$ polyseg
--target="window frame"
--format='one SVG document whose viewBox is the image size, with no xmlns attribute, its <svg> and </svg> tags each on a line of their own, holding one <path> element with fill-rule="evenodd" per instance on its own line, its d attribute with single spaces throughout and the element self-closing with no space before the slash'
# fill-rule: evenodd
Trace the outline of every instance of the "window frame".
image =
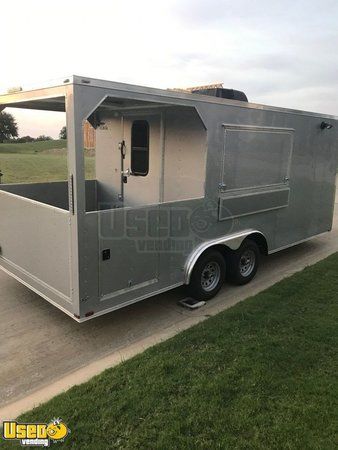
<svg viewBox="0 0 338 450">
<path fill-rule="evenodd" d="M 150 148 L 149 150 L 150 144 L 150 130 L 149 121 L 142 119 L 137 119 L 132 122 L 131 131 L 131 161 L 130 159 L 131 167 L 131 173 L 135 176 L 147 176 L 149 173 L 149 156 Z M 147 147 L 141 147 L 133 145 L 135 140 L 134 131 L 134 126 L 140 126 L 142 123 L 146 128 L 146 139 Z M 134 168 L 135 161 L 134 152 L 139 152 L 146 153 L 146 164 L 147 169 L 146 172 L 135 171 Z"/>
<path fill-rule="evenodd" d="M 223 123 L 222 125 L 224 130 L 223 153 L 221 167 L 220 180 L 221 192 L 244 192 L 253 190 L 262 189 L 278 186 L 288 186 L 290 177 L 291 167 L 291 163 L 293 155 L 294 141 L 294 135 L 295 131 L 293 128 L 249 125 L 233 124 Z M 268 181 L 245 186 L 229 186 L 229 180 L 228 176 L 229 170 L 234 170 L 234 166 L 231 167 L 231 163 L 229 163 L 229 151 L 227 147 L 228 144 L 227 139 L 227 132 L 241 132 L 264 133 L 271 136 L 276 134 L 283 135 L 288 138 L 289 142 L 288 151 L 285 155 L 284 164 L 284 172 L 282 173 L 279 181 Z"/>
</svg>

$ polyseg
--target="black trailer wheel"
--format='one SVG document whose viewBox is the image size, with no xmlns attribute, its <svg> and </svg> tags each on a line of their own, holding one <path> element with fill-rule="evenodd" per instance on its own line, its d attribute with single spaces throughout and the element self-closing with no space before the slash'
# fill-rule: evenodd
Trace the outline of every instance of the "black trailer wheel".
<svg viewBox="0 0 338 450">
<path fill-rule="evenodd" d="M 249 283 L 253 279 L 257 272 L 259 266 L 260 256 L 260 251 L 258 245 L 253 241 L 246 239 L 242 244 L 240 248 L 236 251 L 232 251 L 228 253 L 227 264 L 228 262 L 228 279 L 233 283 L 239 285 L 243 285 Z"/>
<path fill-rule="evenodd" d="M 208 300 L 215 296 L 219 291 L 224 283 L 226 268 L 225 260 L 221 253 L 216 250 L 208 250 L 202 255 L 196 263 L 191 276 L 190 283 L 187 288 L 188 294 L 190 296 L 197 300 Z"/>
</svg>

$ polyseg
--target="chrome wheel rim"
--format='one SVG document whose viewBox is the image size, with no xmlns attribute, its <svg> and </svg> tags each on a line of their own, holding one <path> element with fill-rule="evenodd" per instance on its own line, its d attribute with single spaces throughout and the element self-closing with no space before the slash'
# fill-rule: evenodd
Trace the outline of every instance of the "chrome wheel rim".
<svg viewBox="0 0 338 450">
<path fill-rule="evenodd" d="M 209 262 L 204 268 L 201 275 L 201 285 L 202 287 L 205 292 L 209 292 L 213 290 L 218 284 L 220 280 L 221 272 L 220 265 L 216 262 Z"/>
<path fill-rule="evenodd" d="M 239 266 L 240 272 L 243 277 L 247 277 L 251 275 L 254 269 L 256 262 L 256 256 L 254 251 L 252 250 L 246 250 L 241 256 Z"/>
</svg>

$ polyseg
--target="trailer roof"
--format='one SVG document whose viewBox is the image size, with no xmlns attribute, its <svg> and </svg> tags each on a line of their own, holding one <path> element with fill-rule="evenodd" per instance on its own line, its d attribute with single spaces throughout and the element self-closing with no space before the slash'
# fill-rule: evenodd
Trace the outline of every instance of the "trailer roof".
<svg viewBox="0 0 338 450">
<path fill-rule="evenodd" d="M 156 104 L 172 104 L 191 106 L 196 106 L 200 103 L 229 105 L 241 108 L 246 108 L 268 110 L 284 113 L 312 116 L 338 120 L 338 116 L 278 107 L 239 101 L 186 92 L 179 92 L 173 89 L 161 89 L 135 85 L 74 75 L 73 76 L 57 80 L 53 80 L 38 86 L 29 86 L 26 89 L 0 95 L 0 111 L 6 107 L 12 107 L 47 110 L 58 111 L 65 111 L 65 98 L 68 85 L 77 85 L 100 88 L 107 90 L 118 91 L 121 95 L 124 91 L 130 97 L 130 93 L 141 94 L 149 96 L 149 103 L 153 102 Z"/>
</svg>

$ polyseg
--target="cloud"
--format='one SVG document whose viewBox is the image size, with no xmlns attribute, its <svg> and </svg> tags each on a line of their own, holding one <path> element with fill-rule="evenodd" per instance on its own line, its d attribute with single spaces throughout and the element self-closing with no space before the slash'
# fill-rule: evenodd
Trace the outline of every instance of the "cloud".
<svg viewBox="0 0 338 450">
<path fill-rule="evenodd" d="M 250 101 L 334 114 L 338 114 L 338 0 L 286 0 L 282 1 L 264 0 L 168 0 L 164 3 L 153 0 L 136 1 L 132 0 L 102 0 L 99 8 L 81 8 L 80 13 L 77 4 L 60 0 L 57 6 L 38 0 L 13 0 L 10 4 L 4 3 L 2 10 L 4 40 L 0 84 L 2 88 L 57 78 L 74 73 L 100 78 L 164 88 L 196 85 L 215 82 L 224 82 L 225 86 L 246 91 Z M 39 121 L 30 122 L 23 115 L 19 127 L 26 132 Z M 58 121 L 53 135 L 57 135 L 60 126 Z M 52 127 L 49 118 L 48 131 Z M 20 11 L 13 16 L 12 10 Z"/>
<path fill-rule="evenodd" d="M 313 28 L 317 23 L 321 29 L 324 20 L 334 26 L 337 22 L 336 15 L 338 11 L 338 5 L 336 0 L 328 0 L 324 3 L 320 0 L 286 0 L 282 1 L 270 0 L 197 0 L 178 0 L 172 3 L 172 13 L 177 16 L 180 20 L 193 26 L 221 26 L 241 23 L 251 27 L 260 26 L 263 24 L 267 28 L 271 28 L 275 30 L 281 25 L 287 29 L 293 28 L 297 24 L 301 24 L 302 28 L 306 29 Z"/>
<path fill-rule="evenodd" d="M 195 67 L 202 75 L 203 81 L 210 82 L 223 80 L 226 86 L 244 90 L 252 101 L 279 104 L 283 106 L 302 109 L 310 109 L 334 114 L 338 114 L 338 2 L 331 0 L 324 3 L 317 1 L 288 1 L 280 2 L 239 0 L 235 2 L 217 0 L 203 1 L 184 0 L 176 3 L 173 7 L 181 25 L 190 29 L 193 36 L 198 29 L 207 44 L 201 44 L 199 52 L 193 52 L 194 57 L 190 58 L 191 51 L 182 52 L 178 57 L 182 71 Z"/>
</svg>

